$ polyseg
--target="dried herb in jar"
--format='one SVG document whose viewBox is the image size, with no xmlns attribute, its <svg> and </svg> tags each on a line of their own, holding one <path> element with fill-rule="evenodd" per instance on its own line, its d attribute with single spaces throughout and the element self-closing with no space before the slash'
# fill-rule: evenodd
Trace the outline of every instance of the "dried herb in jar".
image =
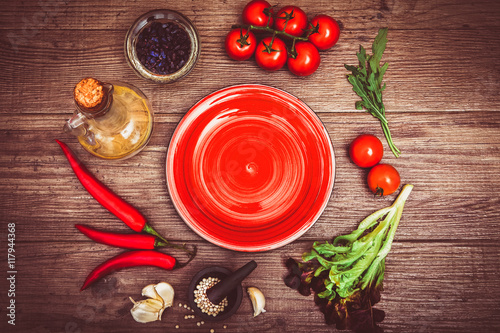
<svg viewBox="0 0 500 333">
<path fill-rule="evenodd" d="M 183 67 L 188 61 L 191 51 L 191 42 L 188 34 L 185 29 L 173 22 L 168 22 L 164 23 L 158 22 L 152 22 L 140 32 L 136 46 L 136 51 L 139 60 L 146 69 L 156 74 L 164 75 L 174 73 Z"/>
</svg>

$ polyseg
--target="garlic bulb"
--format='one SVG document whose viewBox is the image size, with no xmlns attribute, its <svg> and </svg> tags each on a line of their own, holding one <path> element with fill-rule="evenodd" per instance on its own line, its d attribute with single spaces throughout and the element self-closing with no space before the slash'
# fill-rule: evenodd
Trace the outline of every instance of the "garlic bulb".
<svg viewBox="0 0 500 333">
<path fill-rule="evenodd" d="M 247 290 L 249 296 L 253 306 L 254 313 L 254 317 L 258 316 L 260 313 L 264 313 L 267 311 L 264 309 L 265 305 L 265 298 L 262 292 L 257 288 L 253 287 L 248 287 Z"/>
<path fill-rule="evenodd" d="M 143 296 L 150 297 L 147 299 L 136 302 L 130 296 L 130 300 L 135 304 L 131 310 L 132 317 L 138 322 L 143 323 L 160 320 L 163 313 L 166 308 L 172 306 L 174 295 L 174 290 L 172 286 L 165 282 L 161 282 L 155 285 L 151 284 L 143 288 L 142 293 Z"/>
</svg>

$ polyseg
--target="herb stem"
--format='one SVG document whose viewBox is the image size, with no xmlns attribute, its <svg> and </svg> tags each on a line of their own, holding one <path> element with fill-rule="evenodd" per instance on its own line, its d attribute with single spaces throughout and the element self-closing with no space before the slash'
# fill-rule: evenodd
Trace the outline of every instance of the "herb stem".
<svg viewBox="0 0 500 333">
<path fill-rule="evenodd" d="M 400 157 L 399 156 L 401 152 L 400 151 L 395 145 L 392 139 L 392 137 L 387 123 L 382 123 L 381 125 L 385 136 L 386 136 L 387 141 L 391 150 L 396 157 Z"/>
</svg>

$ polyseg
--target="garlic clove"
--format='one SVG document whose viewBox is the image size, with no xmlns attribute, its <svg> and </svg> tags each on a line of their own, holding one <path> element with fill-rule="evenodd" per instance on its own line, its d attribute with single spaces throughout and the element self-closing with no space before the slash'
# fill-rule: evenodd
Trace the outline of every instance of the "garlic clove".
<svg viewBox="0 0 500 333">
<path fill-rule="evenodd" d="M 142 290 L 142 296 L 145 296 L 154 299 L 162 300 L 155 290 L 155 285 L 153 284 L 152 284 L 145 286 Z"/>
<path fill-rule="evenodd" d="M 160 320 L 161 322 L 162 315 L 164 311 L 166 308 L 167 307 L 161 307 L 163 308 L 159 310 L 158 315 L 158 320 Z"/>
<path fill-rule="evenodd" d="M 257 288 L 253 287 L 250 287 L 246 289 L 249 296 L 253 306 L 254 313 L 254 317 L 258 316 L 260 313 L 264 313 L 267 311 L 264 309 L 265 305 L 265 298 L 262 292 Z"/>
<path fill-rule="evenodd" d="M 161 300 L 148 298 L 148 299 L 141 300 L 136 302 L 130 296 L 129 299 L 134 303 L 134 307 L 139 305 L 143 308 L 148 311 L 158 311 L 163 307 L 163 303 Z"/>
<path fill-rule="evenodd" d="M 159 313 L 163 306 L 163 302 L 159 300 L 155 299 L 149 299 L 143 300 L 136 302 L 131 298 L 130 299 L 134 304 L 134 305 L 130 312 L 135 320 L 141 323 L 145 323 L 154 321 L 159 320 Z"/>
<path fill-rule="evenodd" d="M 174 291 L 173 287 L 169 284 L 165 282 L 160 282 L 154 286 L 155 291 L 163 301 L 164 302 L 163 309 L 172 306 L 174 297 Z"/>
</svg>

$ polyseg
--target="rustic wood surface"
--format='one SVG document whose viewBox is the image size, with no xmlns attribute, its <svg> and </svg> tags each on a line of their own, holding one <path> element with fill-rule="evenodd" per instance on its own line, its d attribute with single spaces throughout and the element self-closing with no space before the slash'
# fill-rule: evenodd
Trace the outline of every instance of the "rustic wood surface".
<svg viewBox="0 0 500 333">
<path fill-rule="evenodd" d="M 385 143 L 385 162 L 395 165 L 403 180 L 416 186 L 407 203 L 386 267 L 384 289 L 379 307 L 387 312 L 382 327 L 388 332 L 500 332 L 500 132 L 500 2 L 496 0 L 364 0 L 297 0 L 292 3 L 303 8 L 310 17 L 321 12 L 337 18 L 343 27 L 340 42 L 331 50 L 322 53 L 320 70 L 309 78 L 297 78 L 284 69 L 274 73 L 263 72 L 253 61 L 238 63 L 226 57 L 222 42 L 231 25 L 240 22 L 240 13 L 247 1 L 39 1 L 29 0 L 0 2 L 0 259 L 0 332 L 208 332 L 213 328 L 217 332 L 335 332 L 335 327 L 327 326 L 311 297 L 304 297 L 283 285 L 284 261 L 289 257 L 297 258 L 317 240 L 325 240 L 353 230 L 362 219 L 374 211 L 391 204 L 396 195 L 374 199 L 365 184 L 366 171 L 352 165 L 346 152 L 349 142 L 363 132 L 383 137 L 378 121 L 365 112 L 354 110 L 355 95 L 345 77 L 344 63 L 355 64 L 359 44 L 369 47 L 379 28 L 389 27 L 389 43 L 383 59 L 389 63 L 384 98 L 394 139 L 403 156 L 396 160 Z M 305 101 L 323 120 L 334 146 L 337 167 L 334 190 L 325 212 L 312 228 L 298 240 L 279 249 L 262 253 L 241 253 L 220 248 L 195 235 L 175 212 L 165 184 L 165 160 L 168 143 L 178 121 L 202 97 L 225 86 L 258 82 L 285 90 Z M 68 143 L 97 177 L 142 211 L 155 228 L 174 241 L 197 244 L 200 254 L 188 267 L 170 273 L 154 268 L 134 268 L 115 273 L 88 290 L 79 292 L 82 281 L 94 266 L 122 251 L 89 241 L 72 226 L 76 223 L 85 223 L 103 229 L 127 232 L 127 228 L 97 203 L 78 182 L 55 141 L 56 137 Z M 151 100 L 155 114 L 155 129 L 149 144 L 139 155 L 124 161 L 105 161 L 87 154 L 72 136 L 62 133 L 62 123 L 73 111 L 72 88 L 80 79 L 91 75 L 103 80 L 121 80 L 138 86 Z M 180 11 L 193 20 L 201 35 L 202 55 L 195 69 L 185 79 L 167 86 L 149 83 L 137 77 L 124 61 L 123 42 L 127 29 L 141 13 L 162 7 Z M 266 294 L 268 312 L 253 319 L 250 301 L 246 296 L 237 314 L 223 323 L 196 325 L 197 319 L 183 319 L 187 311 L 177 305 L 187 303 L 187 286 L 191 276 L 207 265 L 220 265 L 235 269 L 254 258 L 259 266 L 243 283 L 259 287 Z M 139 298 L 142 286 L 163 280 L 171 283 L 177 292 L 173 308 L 167 310 L 162 321 L 145 325 L 132 321 L 129 297 Z M 7 224 L 15 222 L 15 298 L 8 296 Z M 15 299 L 16 314 L 15 326 L 7 324 L 10 299 Z"/>
</svg>

